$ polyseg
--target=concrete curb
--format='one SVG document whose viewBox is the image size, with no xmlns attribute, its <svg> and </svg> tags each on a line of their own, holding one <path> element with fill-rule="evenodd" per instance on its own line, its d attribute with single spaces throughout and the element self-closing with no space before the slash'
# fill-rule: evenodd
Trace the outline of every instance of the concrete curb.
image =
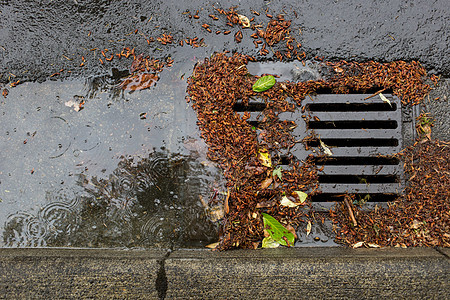
<svg viewBox="0 0 450 300">
<path fill-rule="evenodd" d="M 58 299 L 65 298 L 106 298 L 155 299 L 159 298 L 230 299 L 269 298 L 273 299 L 332 298 L 426 298 L 447 299 L 450 294 L 449 275 L 449 249 L 412 248 L 408 249 L 352 249 L 340 248 L 304 248 L 217 252 L 202 250 L 178 250 L 170 252 L 162 250 L 114 250 L 92 249 L 0 249 L 0 297 L 9 299 L 38 298 Z"/>
</svg>

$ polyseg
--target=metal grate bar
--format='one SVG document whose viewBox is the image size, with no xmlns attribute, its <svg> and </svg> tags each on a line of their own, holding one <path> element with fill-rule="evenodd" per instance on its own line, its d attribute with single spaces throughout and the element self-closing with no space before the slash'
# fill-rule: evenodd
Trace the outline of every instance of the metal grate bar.
<svg viewBox="0 0 450 300">
<path fill-rule="evenodd" d="M 363 112 L 365 113 L 351 111 L 349 112 L 335 112 L 337 111 L 329 112 L 323 112 L 311 111 L 311 115 L 317 117 L 321 121 L 354 121 L 371 120 L 375 121 L 382 120 L 395 120 L 397 113 L 392 111 L 379 111 Z"/>
<path fill-rule="evenodd" d="M 323 169 L 319 174 L 347 175 L 361 174 L 362 175 L 399 175 L 402 173 L 396 165 L 362 165 L 364 166 L 345 165 L 337 166 L 328 165 L 324 166 L 323 165 Z M 318 167 L 322 167 L 319 164 Z"/>
<path fill-rule="evenodd" d="M 330 193 L 369 193 L 367 194 L 376 193 L 400 193 L 402 189 L 402 185 L 399 183 L 384 183 L 362 184 L 346 184 L 338 183 L 340 184 L 330 183 L 321 183 L 320 187 L 323 192 Z"/>
</svg>

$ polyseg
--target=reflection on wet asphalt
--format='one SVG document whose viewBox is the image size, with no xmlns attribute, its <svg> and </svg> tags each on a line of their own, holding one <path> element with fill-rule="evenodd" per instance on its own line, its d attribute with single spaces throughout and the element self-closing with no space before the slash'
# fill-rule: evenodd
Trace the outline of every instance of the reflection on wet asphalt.
<svg viewBox="0 0 450 300">
<path fill-rule="evenodd" d="M 73 80 L 38 83 L 26 83 L 12 90 L 6 101 L 2 102 L 1 109 L 0 196 L 1 246 L 23 247 L 30 246 L 121 247 L 175 247 L 200 246 L 217 239 L 216 226 L 208 220 L 198 195 L 208 196 L 213 185 L 220 185 L 220 177 L 214 167 L 206 163 L 206 145 L 199 140 L 194 118 L 184 99 L 185 82 L 173 83 L 172 73 L 167 72 L 155 88 L 132 93 L 123 92 L 106 79 Z M 84 101 L 83 109 L 78 109 L 80 100 Z"/>
</svg>

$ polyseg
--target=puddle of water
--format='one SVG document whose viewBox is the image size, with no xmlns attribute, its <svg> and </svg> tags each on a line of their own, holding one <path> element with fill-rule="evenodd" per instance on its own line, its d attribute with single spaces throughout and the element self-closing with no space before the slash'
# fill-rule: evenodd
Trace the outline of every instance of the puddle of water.
<svg viewBox="0 0 450 300">
<path fill-rule="evenodd" d="M 25 83 L 11 90 L 7 98 L 0 103 L 0 247 L 30 247 L 53 246 L 96 247 L 199 247 L 217 240 L 217 226 L 208 220 L 200 196 L 208 200 L 214 188 L 220 189 L 222 182 L 218 170 L 206 161 L 206 146 L 199 137 L 194 113 L 185 100 L 186 83 L 181 80 L 181 74 L 190 72 L 193 64 L 187 64 L 164 71 L 157 85 L 149 89 L 131 93 L 115 89 L 113 80 L 108 76 L 93 78 L 87 80 L 47 81 L 43 83 Z M 81 110 L 77 111 L 80 102 L 85 102 Z"/>
</svg>

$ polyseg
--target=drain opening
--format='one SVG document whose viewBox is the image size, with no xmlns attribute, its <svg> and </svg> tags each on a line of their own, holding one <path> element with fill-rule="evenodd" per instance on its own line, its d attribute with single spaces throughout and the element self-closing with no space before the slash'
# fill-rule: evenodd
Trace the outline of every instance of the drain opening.
<svg viewBox="0 0 450 300">
<path fill-rule="evenodd" d="M 394 175 L 319 175 L 319 183 L 364 183 L 368 184 L 373 183 L 394 183 L 399 182 L 399 177 Z"/>
<path fill-rule="evenodd" d="M 313 112 L 321 112 L 325 111 L 338 112 L 350 112 L 354 111 L 356 112 L 361 111 L 359 112 L 382 111 L 397 111 L 397 104 L 391 102 L 391 105 L 384 103 L 354 103 L 344 102 L 342 103 L 312 103 L 306 104 L 306 110 Z M 340 96 L 339 94 L 335 96 Z"/>
<path fill-rule="evenodd" d="M 399 159 L 393 157 L 375 156 L 370 157 L 316 157 L 314 162 L 318 165 L 375 165 L 379 165 L 381 169 L 385 165 L 399 165 Z"/>
<path fill-rule="evenodd" d="M 394 129 L 398 127 L 397 121 L 390 120 L 384 121 L 368 121 L 362 120 L 364 121 L 309 121 L 308 126 L 309 129 Z"/>
<path fill-rule="evenodd" d="M 391 138 L 386 139 L 380 138 L 369 138 L 365 139 L 355 138 L 321 138 L 321 141 L 325 143 L 327 146 L 334 147 L 375 147 L 390 146 L 394 146 L 394 147 L 399 145 L 399 140 Z M 319 147 L 320 143 L 318 140 L 307 141 L 307 145 L 311 147 Z"/>
</svg>

